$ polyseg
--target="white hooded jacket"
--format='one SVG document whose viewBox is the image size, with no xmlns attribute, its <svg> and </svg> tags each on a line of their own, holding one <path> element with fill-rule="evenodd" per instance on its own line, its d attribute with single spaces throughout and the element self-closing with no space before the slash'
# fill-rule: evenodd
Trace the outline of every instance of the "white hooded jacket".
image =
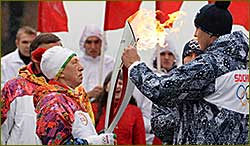
<svg viewBox="0 0 250 146">
<path fill-rule="evenodd" d="M 167 51 L 171 51 L 169 52 L 173 53 L 174 57 L 175 57 L 175 61 L 172 67 L 173 67 L 172 70 L 173 68 L 178 66 L 180 61 L 180 58 L 177 52 L 177 48 L 172 39 L 166 37 L 164 44 L 164 46 L 160 46 L 160 53 Z M 155 50 L 151 59 L 151 63 L 154 71 L 155 70 L 156 72 L 156 68 L 154 66 L 154 61 L 156 61 L 158 53 L 157 55 L 157 50 L 155 47 Z M 170 71 L 171 69 L 169 71 L 165 70 L 167 69 L 161 68 L 162 72 L 161 70 L 162 73 L 166 73 Z"/>
<path fill-rule="evenodd" d="M 87 92 L 91 90 L 96 86 L 98 85 L 99 79 L 99 72 L 100 60 L 101 60 L 100 56 L 94 58 L 85 54 L 85 51 L 84 44 L 87 38 L 91 36 L 95 36 L 99 38 L 103 41 L 104 41 L 104 48 L 103 46 L 104 52 L 107 48 L 107 43 L 103 36 L 102 32 L 101 32 L 100 28 L 95 25 L 86 25 L 83 30 L 83 31 L 79 44 L 80 48 L 84 55 L 79 57 L 81 62 L 84 67 L 83 75 L 84 73 L 83 85 Z M 104 56 L 103 68 L 102 75 L 102 83 L 109 72 L 113 70 L 114 63 L 114 59 L 112 57 L 105 55 Z"/>
</svg>

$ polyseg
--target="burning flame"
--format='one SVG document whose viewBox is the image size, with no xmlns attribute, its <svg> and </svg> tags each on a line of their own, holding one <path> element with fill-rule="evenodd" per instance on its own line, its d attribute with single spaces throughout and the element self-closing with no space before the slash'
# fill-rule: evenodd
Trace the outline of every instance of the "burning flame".
<svg viewBox="0 0 250 146">
<path fill-rule="evenodd" d="M 168 34 L 165 29 L 165 25 L 169 27 L 171 23 L 175 22 L 179 17 L 181 15 L 185 15 L 185 13 L 181 11 L 178 11 L 168 15 L 169 19 L 163 23 L 161 24 L 156 18 L 157 13 L 160 13 L 160 11 L 154 11 L 143 9 L 141 9 L 127 19 L 130 23 L 133 29 L 136 36 L 139 40 L 137 43 L 137 49 L 140 50 L 152 49 L 156 47 L 156 45 L 158 45 L 162 47 L 166 46 L 165 41 L 166 37 Z"/>
</svg>

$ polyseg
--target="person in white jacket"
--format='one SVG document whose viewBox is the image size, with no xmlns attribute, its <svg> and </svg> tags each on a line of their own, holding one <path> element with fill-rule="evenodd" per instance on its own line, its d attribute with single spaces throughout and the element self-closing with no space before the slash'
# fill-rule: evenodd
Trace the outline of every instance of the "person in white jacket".
<svg viewBox="0 0 250 146">
<path fill-rule="evenodd" d="M 10 79 L 15 77 L 18 73 L 18 69 L 30 63 L 30 51 L 29 47 L 31 43 L 35 38 L 36 36 L 36 30 L 28 26 L 23 26 L 17 31 L 15 43 L 17 48 L 16 50 L 8 54 L 1 58 L 1 85 L 3 86 L 5 82 L 6 82 Z"/>
<path fill-rule="evenodd" d="M 85 66 L 86 70 L 84 70 L 83 75 L 84 73 L 83 85 L 87 92 L 87 93 L 91 100 L 93 100 L 100 94 L 102 90 L 102 86 L 101 86 L 104 80 L 104 79 L 109 72 L 113 70 L 114 63 L 114 59 L 109 56 L 105 55 L 104 54 L 103 61 L 103 65 L 101 75 L 102 73 L 102 79 L 99 78 L 100 74 L 101 54 L 101 49 L 104 49 L 103 52 L 107 49 L 107 43 L 101 30 L 98 26 L 91 24 L 92 25 L 88 25 L 84 26 L 82 34 L 79 43 L 80 48 L 84 55 L 79 57 L 81 62 Z"/>
<path fill-rule="evenodd" d="M 21 144 L 25 145 L 29 144 L 34 145 L 41 144 L 40 140 L 37 136 L 35 132 L 36 128 L 36 114 L 34 110 L 33 99 L 33 93 L 36 88 L 42 85 L 47 84 L 45 79 L 43 75 L 40 70 L 40 62 L 43 52 L 47 49 L 53 46 L 61 45 L 60 40 L 57 36 L 49 33 L 44 33 L 46 34 L 41 34 L 36 37 L 32 42 L 30 46 L 32 54 L 31 57 L 31 63 L 24 67 L 20 69 L 17 77 L 10 80 L 5 84 L 2 90 L 1 95 L 1 101 L 2 105 L 1 110 L 1 144 L 6 144 L 17 145 Z"/>
</svg>

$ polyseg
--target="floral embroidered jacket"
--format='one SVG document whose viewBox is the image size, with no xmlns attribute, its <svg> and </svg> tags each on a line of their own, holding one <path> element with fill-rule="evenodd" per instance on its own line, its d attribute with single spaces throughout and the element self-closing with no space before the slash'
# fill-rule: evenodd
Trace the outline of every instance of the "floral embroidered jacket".
<svg viewBox="0 0 250 146">
<path fill-rule="evenodd" d="M 38 116 L 37 117 L 37 127 L 36 132 L 43 144 L 53 145 L 66 144 L 76 144 L 76 141 L 79 141 L 79 139 L 74 139 L 72 133 L 72 125 L 74 121 L 74 112 L 79 111 L 89 112 L 89 115 L 93 114 L 92 108 L 89 102 L 87 95 L 84 90 L 81 86 L 74 91 L 63 85 L 55 81 L 50 81 L 48 85 L 39 87 L 35 92 L 34 98 L 34 102 Z M 88 144 L 86 140 L 80 140 L 83 142 L 78 144 Z M 92 116 L 92 120 L 94 120 L 93 118 Z"/>
<path fill-rule="evenodd" d="M 10 80 L 6 83 L 2 89 L 1 100 L 2 105 L 1 112 L 1 132 L 2 132 L 1 136 L 1 140 L 2 144 L 10 144 L 14 145 L 19 144 L 40 144 L 40 140 L 38 138 L 35 133 L 36 124 L 36 115 L 34 111 L 33 100 L 33 93 L 35 89 L 39 86 L 47 84 L 45 80 L 41 75 L 40 77 L 37 71 L 32 63 L 20 69 L 17 77 Z"/>
<path fill-rule="evenodd" d="M 32 64 L 28 64 L 30 65 L 24 67 L 19 70 L 19 73 L 17 77 L 12 79 L 5 83 L 4 87 L 2 89 L 1 101 L 2 105 L 1 110 L 1 124 L 3 124 L 3 123 L 7 117 L 7 112 L 8 112 L 10 108 L 10 104 L 15 100 L 15 98 L 24 96 L 25 95 L 31 95 L 38 86 L 45 85 L 46 83 L 45 79 L 42 77 L 37 77 L 34 73 L 32 69 L 33 68 Z"/>
</svg>

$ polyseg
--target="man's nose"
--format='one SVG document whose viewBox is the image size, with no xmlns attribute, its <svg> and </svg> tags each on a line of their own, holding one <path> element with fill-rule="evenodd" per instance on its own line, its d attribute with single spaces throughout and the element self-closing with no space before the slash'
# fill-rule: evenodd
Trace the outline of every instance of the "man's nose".
<svg viewBox="0 0 250 146">
<path fill-rule="evenodd" d="M 96 48 L 96 44 L 95 43 L 91 43 L 90 47 L 91 45 L 91 48 L 95 49 Z"/>
<path fill-rule="evenodd" d="M 166 53 L 164 56 L 165 59 L 169 59 L 169 55 Z"/>
<path fill-rule="evenodd" d="M 79 64 L 79 71 L 83 71 L 84 69 L 83 65 L 80 63 Z"/>
<path fill-rule="evenodd" d="M 197 27 L 194 33 L 194 37 L 197 37 L 197 32 L 198 30 Z"/>
<path fill-rule="evenodd" d="M 28 42 L 27 45 L 30 49 L 31 42 Z"/>
</svg>

